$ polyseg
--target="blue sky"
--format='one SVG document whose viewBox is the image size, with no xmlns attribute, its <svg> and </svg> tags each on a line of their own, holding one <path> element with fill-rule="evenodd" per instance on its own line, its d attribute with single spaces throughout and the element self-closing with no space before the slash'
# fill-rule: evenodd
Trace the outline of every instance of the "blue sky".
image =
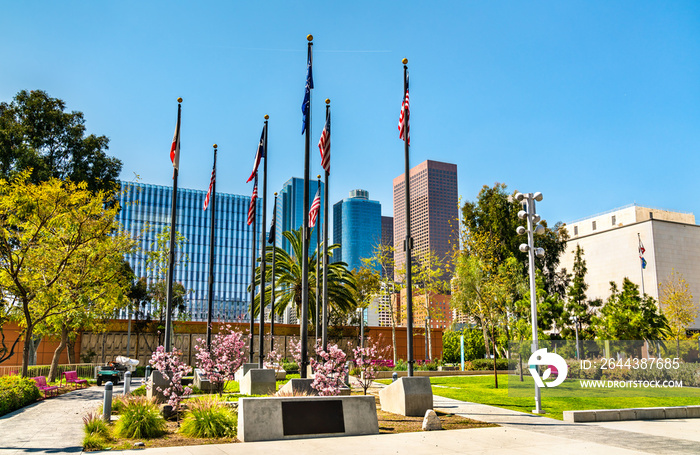
<svg viewBox="0 0 700 455">
<path fill-rule="evenodd" d="M 314 87 L 312 104 L 312 176 L 321 172 L 317 143 L 324 121 L 324 98 L 332 99 L 333 125 L 330 197 L 332 204 L 360 187 L 382 203 L 383 215 L 392 215 L 392 179 L 403 172 L 403 144 L 396 131 L 402 95 L 402 57 L 408 57 L 411 80 L 411 167 L 427 159 L 457 163 L 461 198 L 473 201 L 482 186 L 504 181 L 511 189 L 544 193 L 539 211 L 549 222 L 568 221 L 635 202 L 646 205 L 700 214 L 697 198 L 700 132 L 700 3 L 635 1 L 401 2 L 183 2 L 71 2 L 5 2 L 0 20 L 0 101 L 9 101 L 21 89 L 41 89 L 67 102 L 68 109 L 84 111 L 89 132 L 110 137 L 110 154 L 124 161 L 122 179 L 170 186 L 172 171 L 168 154 L 176 119 L 177 97 L 183 97 L 181 187 L 207 189 L 211 168 L 213 143 L 219 144 L 218 191 L 249 195 L 253 184 L 246 184 L 265 115 L 270 115 L 269 197 L 291 176 L 303 176 L 304 139 L 300 132 L 306 60 L 306 34 L 314 34 Z"/>
</svg>

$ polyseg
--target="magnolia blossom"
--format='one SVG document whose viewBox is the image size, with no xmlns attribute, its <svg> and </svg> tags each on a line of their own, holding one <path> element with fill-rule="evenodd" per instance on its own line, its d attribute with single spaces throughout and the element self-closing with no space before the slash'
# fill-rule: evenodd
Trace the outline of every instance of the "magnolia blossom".
<svg viewBox="0 0 700 455">
<path fill-rule="evenodd" d="M 160 372 L 162 376 L 165 380 L 171 382 L 167 388 L 157 387 L 156 390 L 164 395 L 168 400 L 168 404 L 174 407 L 172 409 L 177 409 L 182 398 L 190 394 L 192 390 L 189 386 L 182 387 L 182 378 L 191 372 L 192 368 L 180 360 L 181 352 L 176 349 L 170 352 L 166 352 L 164 346 L 161 345 L 153 352 L 152 357 L 149 361 L 150 365 Z"/>
<path fill-rule="evenodd" d="M 310 359 L 310 363 L 314 376 L 314 380 L 310 386 L 318 391 L 320 396 L 330 396 L 339 395 L 341 387 L 345 385 L 343 381 L 348 372 L 345 352 L 333 344 L 328 344 L 328 350 L 325 352 L 317 341 L 316 349 L 316 353 L 322 360 L 320 363 L 313 358 Z"/>
<path fill-rule="evenodd" d="M 377 376 L 377 366 L 383 363 L 381 359 L 380 360 L 381 352 L 377 342 L 372 342 L 368 339 L 368 347 L 358 347 L 353 350 L 355 365 L 359 368 L 361 373 L 360 378 L 360 383 L 363 389 L 365 395 L 372 382 Z"/>
<path fill-rule="evenodd" d="M 274 351 L 270 351 L 264 360 L 264 368 L 269 369 L 273 369 L 276 371 L 282 371 L 283 367 L 282 366 L 282 355 L 273 350 Z"/>
<path fill-rule="evenodd" d="M 235 374 L 245 361 L 245 348 L 248 337 L 240 332 L 234 330 L 230 324 L 225 324 L 217 335 L 212 336 L 211 349 L 207 351 L 206 341 L 201 338 L 197 339 L 197 345 L 195 345 L 197 363 L 197 367 L 205 373 L 217 392 L 222 394 L 227 382 L 234 379 Z"/>
</svg>

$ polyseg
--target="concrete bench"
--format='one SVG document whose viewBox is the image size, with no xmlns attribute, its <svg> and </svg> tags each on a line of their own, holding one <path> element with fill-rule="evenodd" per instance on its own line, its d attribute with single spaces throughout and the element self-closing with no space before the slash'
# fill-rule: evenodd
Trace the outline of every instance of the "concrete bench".
<svg viewBox="0 0 700 455">
<path fill-rule="evenodd" d="M 239 399 L 238 412 L 238 438 L 243 442 L 340 436 L 378 434 L 379 432 L 374 396 L 335 396 L 307 397 L 245 397 Z"/>
</svg>

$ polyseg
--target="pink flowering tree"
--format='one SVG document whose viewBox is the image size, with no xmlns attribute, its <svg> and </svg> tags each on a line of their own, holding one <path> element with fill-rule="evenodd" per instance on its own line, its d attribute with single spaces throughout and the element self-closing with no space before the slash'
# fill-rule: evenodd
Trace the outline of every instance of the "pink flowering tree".
<svg viewBox="0 0 700 455">
<path fill-rule="evenodd" d="M 322 360 L 318 361 L 311 357 L 310 363 L 314 376 L 311 386 L 318 391 L 320 396 L 332 396 L 340 394 L 340 388 L 344 386 L 344 379 L 348 372 L 345 352 L 333 344 L 328 344 L 328 350 L 324 351 L 319 343 L 316 344 L 316 354 Z"/>
<path fill-rule="evenodd" d="M 156 390 L 164 396 L 168 400 L 167 402 L 177 412 L 182 398 L 189 395 L 192 390 L 189 386 L 182 387 L 182 378 L 191 372 L 192 368 L 183 362 L 179 357 L 183 354 L 176 349 L 167 353 L 162 345 L 153 352 L 152 357 L 149 361 L 150 365 L 159 372 L 166 381 L 169 381 L 169 386 L 165 388 L 157 387 Z"/>
<path fill-rule="evenodd" d="M 207 351 L 206 340 L 199 338 L 195 346 L 197 363 L 197 367 L 203 371 L 207 376 L 215 391 L 221 395 L 225 389 L 228 382 L 234 379 L 235 374 L 245 361 L 245 348 L 248 337 L 240 332 L 233 329 L 231 325 L 225 324 L 217 335 L 212 336 L 211 349 Z"/>
<path fill-rule="evenodd" d="M 282 371 L 282 355 L 274 351 L 270 351 L 264 360 L 264 367 L 267 369 L 272 369 L 276 371 Z"/>
<path fill-rule="evenodd" d="M 378 367 L 382 362 L 381 356 L 382 352 L 379 346 L 378 342 L 367 341 L 367 347 L 357 347 L 353 349 L 354 358 L 354 362 L 360 371 L 360 376 L 359 380 L 365 396 L 372 382 L 377 376 Z"/>
</svg>

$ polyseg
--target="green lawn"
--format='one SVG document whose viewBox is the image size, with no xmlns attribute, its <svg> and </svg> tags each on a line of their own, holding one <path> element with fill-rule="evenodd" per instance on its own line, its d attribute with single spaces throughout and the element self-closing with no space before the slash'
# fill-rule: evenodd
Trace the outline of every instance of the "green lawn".
<svg viewBox="0 0 700 455">
<path fill-rule="evenodd" d="M 611 396 L 600 390 L 574 391 L 571 383 L 565 383 L 560 386 L 559 396 L 548 396 L 548 392 L 557 388 L 542 391 L 542 407 L 548 417 L 563 420 L 563 411 L 594 409 L 613 409 L 645 407 L 700 405 L 700 389 L 692 388 L 674 389 L 675 396 L 667 392 L 663 395 L 657 391 L 658 396 L 653 397 L 625 396 Z M 534 409 L 534 386 L 529 389 L 533 392 L 528 396 L 523 397 L 521 391 L 516 394 L 508 393 L 508 375 L 498 375 L 499 389 L 494 388 L 494 376 L 469 376 L 435 377 L 430 378 L 434 394 L 463 401 L 480 403 L 528 413 Z M 377 381 L 385 384 L 390 383 L 389 379 Z M 563 392 L 568 388 L 568 396 Z"/>
</svg>

